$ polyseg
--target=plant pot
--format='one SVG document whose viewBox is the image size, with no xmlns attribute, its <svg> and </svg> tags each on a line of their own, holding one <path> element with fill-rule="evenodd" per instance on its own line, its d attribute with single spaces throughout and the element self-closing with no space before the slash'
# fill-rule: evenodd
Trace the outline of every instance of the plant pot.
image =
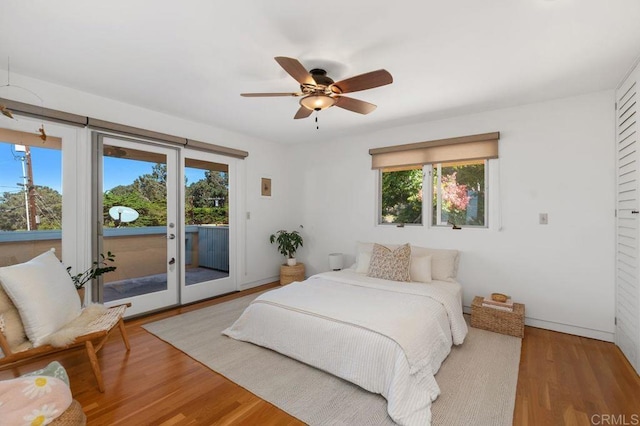
<svg viewBox="0 0 640 426">
<path fill-rule="evenodd" d="M 296 259 L 297 258 L 288 258 L 287 261 L 287 265 L 290 266 L 295 266 L 297 262 Z"/>
<path fill-rule="evenodd" d="M 77 289 L 77 290 L 81 305 L 83 306 L 84 305 L 85 297 L 85 292 L 87 290 L 83 287 L 79 289 Z"/>
</svg>

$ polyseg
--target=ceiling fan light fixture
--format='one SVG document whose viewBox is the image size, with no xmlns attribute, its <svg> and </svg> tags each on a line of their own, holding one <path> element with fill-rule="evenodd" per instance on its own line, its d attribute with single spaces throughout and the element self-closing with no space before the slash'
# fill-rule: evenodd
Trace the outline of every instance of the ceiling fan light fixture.
<svg viewBox="0 0 640 426">
<path fill-rule="evenodd" d="M 300 101 L 300 105 L 310 110 L 315 111 L 323 110 L 335 105 L 336 99 L 328 95 L 322 94 L 314 94 L 303 97 Z"/>
</svg>

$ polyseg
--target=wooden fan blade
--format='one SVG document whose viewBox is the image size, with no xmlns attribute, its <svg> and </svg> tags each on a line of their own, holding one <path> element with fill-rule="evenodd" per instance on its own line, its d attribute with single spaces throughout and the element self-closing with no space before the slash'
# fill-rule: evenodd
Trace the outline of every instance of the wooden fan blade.
<svg viewBox="0 0 640 426">
<path fill-rule="evenodd" d="M 348 93 L 360 91 L 377 87 L 389 84 L 393 82 L 393 78 L 389 72 L 383 69 L 378 70 L 356 76 L 337 82 L 332 85 L 333 89 L 338 88 L 333 92 L 342 93 Z"/>
<path fill-rule="evenodd" d="M 294 117 L 294 119 L 300 119 L 309 117 L 312 113 L 313 111 L 303 106 L 301 106 Z"/>
<path fill-rule="evenodd" d="M 335 98 L 337 102 L 335 105 L 344 109 L 354 112 L 362 114 L 368 114 L 375 110 L 377 106 L 373 104 L 356 99 L 342 96 L 336 96 Z"/>
<path fill-rule="evenodd" d="M 244 97 L 272 97 L 287 96 L 291 96 L 295 97 L 300 96 L 303 94 L 301 93 L 241 93 L 240 95 Z"/>
<path fill-rule="evenodd" d="M 275 59 L 281 67 L 297 81 L 301 84 L 313 85 L 313 86 L 317 85 L 311 75 L 297 59 L 285 57 L 275 57 Z"/>
</svg>

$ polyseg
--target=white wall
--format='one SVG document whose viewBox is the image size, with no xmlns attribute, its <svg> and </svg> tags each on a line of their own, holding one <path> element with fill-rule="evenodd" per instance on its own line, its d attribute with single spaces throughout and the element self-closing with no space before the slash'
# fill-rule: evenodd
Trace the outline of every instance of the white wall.
<svg viewBox="0 0 640 426">
<path fill-rule="evenodd" d="M 243 164 L 243 184 L 240 196 L 239 286 L 245 288 L 277 279 L 281 258 L 267 237 L 279 228 L 300 229 L 306 240 L 297 257 L 307 265 L 307 275 L 328 269 L 328 252 L 339 252 L 354 255 L 356 241 L 405 242 L 431 247 L 456 248 L 462 251 L 459 278 L 464 287 L 464 304 L 469 306 L 474 295 L 484 295 L 494 291 L 506 292 L 527 305 L 527 324 L 608 340 L 613 339 L 614 303 L 614 96 L 612 91 L 460 117 L 337 140 L 287 147 L 55 85 L 12 74 L 12 84 L 29 88 L 44 98 L 46 107 L 245 150 L 250 154 Z M 376 172 L 372 171 L 368 148 L 480 133 L 501 131 L 500 154 L 502 228 L 486 230 L 382 227 L 375 225 Z M 260 197 L 260 177 L 270 177 L 273 181 L 273 197 Z M 4 97 L 34 104 L 33 97 L 2 93 Z M 537 224 L 539 212 L 549 213 L 549 226 Z"/>
<path fill-rule="evenodd" d="M 52 84 L 12 73 L 11 80 L 13 86 L 23 86 L 43 97 L 45 107 L 178 136 L 249 151 L 249 156 L 241 162 L 240 170 L 241 188 L 238 202 L 240 210 L 239 216 L 238 285 L 242 289 L 278 280 L 281 257 L 267 239 L 277 229 L 290 226 L 290 192 L 288 188 L 289 165 L 286 146 L 249 137 L 222 129 L 138 107 L 65 87 Z M 38 105 L 38 99 L 23 90 L 11 88 L 3 90 L 2 97 Z M 275 196 L 271 199 L 265 199 L 260 196 L 260 179 L 263 175 L 272 178 Z M 78 143 L 89 143 L 89 132 L 80 132 Z M 246 220 L 246 211 L 251 212 L 251 220 Z M 89 205 L 90 199 L 84 204 Z"/>
<path fill-rule="evenodd" d="M 570 98 L 454 118 L 355 137 L 296 147 L 296 165 L 291 191 L 299 201 L 296 216 L 304 226 L 305 248 L 298 257 L 307 264 L 307 275 L 328 269 L 328 254 L 335 251 L 350 254 L 349 262 L 353 262 L 356 241 L 399 243 L 409 242 L 421 246 L 459 249 L 462 253 L 458 278 L 464 288 L 464 304 L 468 307 L 475 295 L 486 295 L 494 291 L 509 293 L 515 300 L 526 304 L 526 324 L 613 341 L 614 323 L 614 91 L 606 91 Z M 500 207 L 502 228 L 454 230 L 448 228 L 376 226 L 376 172 L 371 170 L 370 148 L 488 132 L 500 131 Z M 549 225 L 538 225 L 538 215 L 541 211 L 549 214 Z"/>
</svg>

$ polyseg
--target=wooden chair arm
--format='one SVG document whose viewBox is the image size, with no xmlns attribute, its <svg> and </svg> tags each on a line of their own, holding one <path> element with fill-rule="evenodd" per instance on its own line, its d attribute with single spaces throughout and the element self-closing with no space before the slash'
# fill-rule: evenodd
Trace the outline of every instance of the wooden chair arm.
<svg viewBox="0 0 640 426">
<path fill-rule="evenodd" d="M 0 348 L 6 357 L 12 354 L 11 348 L 10 347 L 3 332 L 0 332 Z"/>
</svg>

